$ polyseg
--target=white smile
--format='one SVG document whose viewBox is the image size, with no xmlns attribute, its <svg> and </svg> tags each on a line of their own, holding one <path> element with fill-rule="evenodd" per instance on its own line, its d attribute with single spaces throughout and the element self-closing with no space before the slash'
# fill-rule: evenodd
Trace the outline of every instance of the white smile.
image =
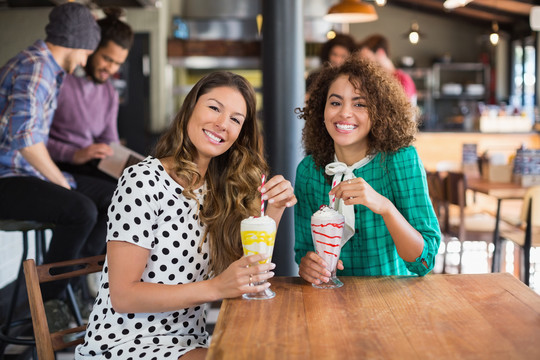
<svg viewBox="0 0 540 360">
<path fill-rule="evenodd" d="M 349 131 L 351 131 L 357 128 L 359 126 L 351 124 L 346 124 L 336 123 L 335 125 L 338 130 Z"/>
<path fill-rule="evenodd" d="M 207 137 L 208 136 L 213 142 L 218 143 L 220 143 L 224 140 L 222 139 L 216 135 L 206 130 L 203 130 Z"/>
</svg>

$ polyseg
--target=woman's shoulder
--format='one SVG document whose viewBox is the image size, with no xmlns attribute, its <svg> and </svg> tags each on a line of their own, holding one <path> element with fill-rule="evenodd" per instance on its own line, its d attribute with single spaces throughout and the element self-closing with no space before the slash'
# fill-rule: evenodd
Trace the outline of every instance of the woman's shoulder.
<svg viewBox="0 0 540 360">
<path fill-rule="evenodd" d="M 385 162 L 388 168 L 390 169 L 402 171 L 406 173 L 412 174 L 417 169 L 423 168 L 423 164 L 421 160 L 415 147 L 411 145 L 400 149 L 398 151 L 391 153 L 386 157 Z"/>
<path fill-rule="evenodd" d="M 147 177 L 156 173 L 160 173 L 165 170 L 158 159 L 151 156 L 149 156 L 137 163 L 126 168 L 123 172 L 121 178 L 127 179 L 130 178 L 134 179 L 135 178 Z"/>
<path fill-rule="evenodd" d="M 416 149 L 414 146 L 410 145 L 405 147 L 404 147 L 394 152 L 387 154 L 388 158 L 396 160 L 409 159 L 418 158 L 418 154 Z"/>
<path fill-rule="evenodd" d="M 312 174 L 317 173 L 319 172 L 316 167 L 315 161 L 311 155 L 307 155 L 309 156 L 304 157 L 298 165 L 297 168 L 296 173 L 298 177 L 298 175 L 307 174 Z"/>
</svg>

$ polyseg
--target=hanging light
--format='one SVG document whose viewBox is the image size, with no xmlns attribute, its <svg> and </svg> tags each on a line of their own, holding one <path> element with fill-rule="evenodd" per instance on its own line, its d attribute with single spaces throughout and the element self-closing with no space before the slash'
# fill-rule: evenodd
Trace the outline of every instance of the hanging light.
<svg viewBox="0 0 540 360">
<path fill-rule="evenodd" d="M 334 39 L 336 37 L 337 33 L 332 29 L 330 30 L 326 33 L 326 38 L 329 40 Z"/>
<path fill-rule="evenodd" d="M 375 0 L 375 3 L 378 5 L 376 6 L 382 7 L 386 5 L 387 0 Z"/>
<path fill-rule="evenodd" d="M 495 46 L 498 44 L 499 40 L 499 30 L 498 23 L 495 21 L 493 21 L 492 26 L 492 32 L 489 37 L 490 41 L 493 46 Z"/>
<path fill-rule="evenodd" d="M 419 41 L 421 37 L 425 37 L 425 35 L 420 32 L 418 23 L 415 21 L 413 21 L 410 30 L 405 35 L 404 33 L 404 37 L 408 39 L 411 44 L 416 45 Z"/>
<path fill-rule="evenodd" d="M 465 6 L 473 0 L 445 0 L 443 4 L 443 6 L 444 8 L 449 10 L 454 9 L 459 7 L 463 7 Z"/>
<path fill-rule="evenodd" d="M 335 23 L 351 23 L 368 22 L 377 20 L 378 18 L 377 14 L 373 5 L 364 3 L 360 0 L 341 0 L 340 2 L 330 7 L 327 14 L 323 18 L 325 21 Z"/>
</svg>

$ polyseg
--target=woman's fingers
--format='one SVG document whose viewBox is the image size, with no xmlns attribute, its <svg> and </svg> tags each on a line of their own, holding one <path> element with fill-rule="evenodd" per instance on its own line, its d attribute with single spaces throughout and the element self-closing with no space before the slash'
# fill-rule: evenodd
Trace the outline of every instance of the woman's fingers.
<svg viewBox="0 0 540 360">
<path fill-rule="evenodd" d="M 263 187 L 258 189 L 262 192 L 263 200 L 268 200 L 269 204 L 279 204 L 288 207 L 293 206 L 297 202 L 296 198 L 294 194 L 294 190 L 290 182 L 281 175 L 276 175 L 269 180 Z"/>
<path fill-rule="evenodd" d="M 299 275 L 305 280 L 312 283 L 319 284 L 322 282 L 328 282 L 331 274 L 326 268 L 326 264 L 322 258 L 313 252 L 308 252 L 301 260 L 299 268 Z"/>
</svg>

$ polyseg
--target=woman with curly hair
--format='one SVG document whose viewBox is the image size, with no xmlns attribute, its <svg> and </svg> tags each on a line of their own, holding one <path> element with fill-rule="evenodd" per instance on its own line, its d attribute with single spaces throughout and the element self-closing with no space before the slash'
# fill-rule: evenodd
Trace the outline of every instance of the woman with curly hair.
<svg viewBox="0 0 540 360">
<path fill-rule="evenodd" d="M 326 264 L 313 250 L 310 226 L 311 215 L 335 196 L 335 208 L 345 216 L 345 226 L 338 275 L 425 275 L 433 268 L 440 241 L 439 225 L 429 198 L 424 168 L 412 143 L 416 132 L 413 110 L 398 82 L 375 63 L 364 59 L 350 58 L 340 67 L 329 67 L 322 70 L 313 87 L 305 108 L 299 110 L 299 117 L 305 120 L 303 142 L 307 156 L 297 167 L 295 188 L 298 204 L 295 208 L 295 258 L 300 267 L 299 274 L 306 281 L 316 284 L 329 281 L 330 274 L 325 268 Z"/>
<path fill-rule="evenodd" d="M 107 257 L 102 274 L 101 284 L 87 329 L 85 342 L 76 349 L 76 359 L 179 359 L 203 359 L 206 354 L 208 334 L 205 330 L 206 314 L 204 303 L 264 290 L 270 285 L 251 285 L 272 278 L 274 263 L 259 264 L 267 257 L 261 254 L 243 257 L 240 233 L 240 220 L 260 213 L 260 190 L 268 201 L 267 214 L 278 224 L 285 209 L 297 203 L 291 184 L 278 174 L 265 183 L 264 189 L 256 188 L 263 173 L 267 171 L 267 165 L 259 150 L 259 133 L 256 121 L 256 104 L 254 89 L 243 77 L 227 72 L 214 72 L 201 79 L 189 93 L 170 128 L 159 140 L 154 155 L 125 170 L 121 178 L 109 209 Z"/>
</svg>

